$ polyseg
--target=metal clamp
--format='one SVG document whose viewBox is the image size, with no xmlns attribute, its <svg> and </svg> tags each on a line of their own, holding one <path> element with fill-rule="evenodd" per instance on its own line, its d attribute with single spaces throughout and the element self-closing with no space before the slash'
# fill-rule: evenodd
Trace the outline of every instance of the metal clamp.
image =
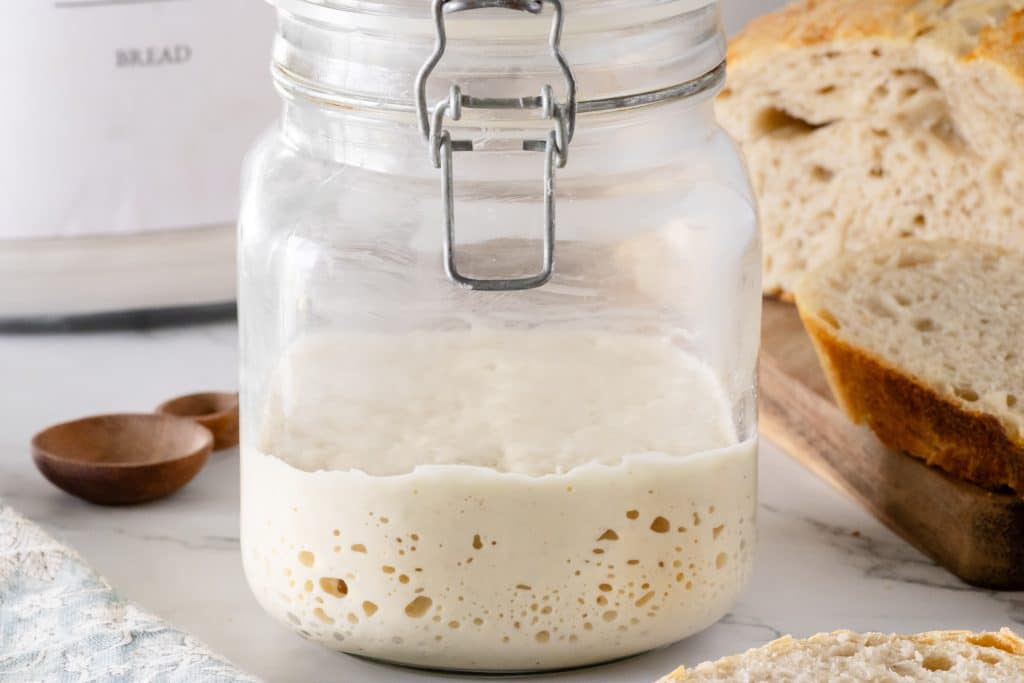
<svg viewBox="0 0 1024 683">
<path fill-rule="evenodd" d="M 561 0 L 433 0 L 432 9 L 437 35 L 434 52 L 418 73 L 415 83 L 417 110 L 421 132 L 429 146 L 432 161 L 442 172 L 445 225 L 444 241 L 446 274 L 458 285 L 479 291 L 511 291 L 532 289 L 542 286 L 549 281 L 554 271 L 555 231 L 554 191 L 555 167 L 563 168 L 568 160 L 569 145 L 574 134 L 577 106 L 576 83 L 573 73 L 560 48 L 563 24 L 563 9 Z M 445 117 L 459 122 L 464 108 L 503 110 L 540 110 L 544 117 L 556 123 L 545 139 L 527 139 L 521 144 L 524 151 L 545 153 L 544 180 L 544 215 L 545 227 L 543 253 L 544 269 L 536 275 L 515 279 L 477 279 L 464 276 L 458 270 L 455 254 L 453 151 L 474 151 L 473 140 L 453 140 L 449 131 L 444 128 Z M 516 98 L 480 98 L 463 95 L 458 85 L 452 86 L 448 97 L 437 103 L 431 118 L 426 99 L 426 87 L 430 76 L 444 54 L 447 43 L 445 14 L 481 8 L 500 8 L 540 14 L 545 4 L 552 5 L 554 15 L 549 41 L 550 52 L 564 75 L 567 86 L 567 103 L 555 103 L 551 85 L 544 85 L 539 96 Z"/>
</svg>

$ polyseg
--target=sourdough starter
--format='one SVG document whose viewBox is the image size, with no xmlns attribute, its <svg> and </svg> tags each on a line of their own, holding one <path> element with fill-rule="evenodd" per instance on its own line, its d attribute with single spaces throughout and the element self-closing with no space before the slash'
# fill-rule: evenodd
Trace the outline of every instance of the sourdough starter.
<svg viewBox="0 0 1024 683">
<path fill-rule="evenodd" d="M 258 442 L 242 444 L 242 531 L 244 563 L 250 584 L 263 607 L 305 636 L 339 650 L 420 666 L 482 671 L 551 669 L 605 661 L 674 642 L 713 624 L 733 605 L 749 574 L 754 537 L 756 444 L 737 440 L 730 405 L 712 372 L 667 339 L 580 331 L 513 332 L 492 330 L 384 336 L 325 335 L 298 342 L 283 360 L 270 395 Z"/>
</svg>

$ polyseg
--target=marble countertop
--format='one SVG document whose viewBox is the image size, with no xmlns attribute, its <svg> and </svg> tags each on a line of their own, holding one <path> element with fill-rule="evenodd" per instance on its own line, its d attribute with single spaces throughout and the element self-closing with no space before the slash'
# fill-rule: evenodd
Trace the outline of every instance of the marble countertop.
<svg viewBox="0 0 1024 683">
<path fill-rule="evenodd" d="M 48 484 L 32 465 L 28 445 L 32 433 L 52 423 L 94 413 L 149 410 L 170 396 L 206 389 L 230 389 L 236 385 L 236 330 L 233 324 L 221 323 L 188 327 L 65 335 L 0 335 L 0 416 L 0 496 L 74 547 L 125 596 L 193 634 L 243 668 L 272 682 L 283 682 L 468 680 L 388 668 L 329 652 L 298 637 L 263 614 L 247 588 L 238 551 L 238 456 L 234 450 L 215 455 L 200 476 L 178 495 L 152 505 L 120 509 L 95 507 L 68 496 Z M 761 448 L 759 540 L 755 576 L 743 599 L 722 622 L 700 635 L 670 648 L 608 666 L 538 680 L 647 683 L 681 664 L 691 664 L 758 646 L 786 632 L 800 636 L 838 628 L 908 632 L 945 628 L 994 629 L 1005 625 L 1024 630 L 1024 595 L 971 589 L 940 569 L 877 523 L 874 519 L 766 442 Z"/>
</svg>

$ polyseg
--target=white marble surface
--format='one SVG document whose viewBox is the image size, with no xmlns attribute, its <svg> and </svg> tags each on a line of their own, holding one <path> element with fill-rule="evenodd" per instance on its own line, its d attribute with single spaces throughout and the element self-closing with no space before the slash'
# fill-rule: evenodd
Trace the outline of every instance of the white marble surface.
<svg viewBox="0 0 1024 683">
<path fill-rule="evenodd" d="M 236 331 L 230 323 L 142 332 L 96 333 L 61 336 L 0 336 L 0 496 L 79 550 L 125 596 L 189 631 L 245 669 L 274 682 L 468 680 L 390 669 L 322 650 L 264 616 L 249 592 L 242 573 L 238 548 L 238 460 L 235 451 L 218 454 L 192 484 L 171 499 L 137 508 L 108 509 L 91 506 L 56 490 L 35 471 L 27 448 L 31 434 L 48 424 L 92 413 L 148 410 L 167 397 L 196 390 L 230 388 L 236 385 Z M 994 629 L 1006 624 L 1024 630 L 1024 594 L 1001 594 L 971 589 L 945 573 L 769 444 L 762 448 L 760 534 L 755 577 L 744 598 L 720 624 L 680 645 L 610 666 L 549 678 L 560 681 L 647 683 L 680 664 L 692 664 L 759 645 L 785 632 L 803 636 L 840 627 L 901 632 L 945 628 Z"/>
</svg>

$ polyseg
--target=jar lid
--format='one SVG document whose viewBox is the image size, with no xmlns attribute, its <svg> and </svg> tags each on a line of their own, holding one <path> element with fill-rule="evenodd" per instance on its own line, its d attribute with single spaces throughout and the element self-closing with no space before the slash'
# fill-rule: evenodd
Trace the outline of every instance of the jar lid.
<svg viewBox="0 0 1024 683">
<path fill-rule="evenodd" d="M 414 103 L 413 78 L 433 49 L 437 34 L 430 0 L 268 0 L 282 12 L 283 29 L 274 55 L 280 82 L 288 81 L 319 101 L 384 109 L 406 110 Z M 727 47 L 717 0 L 565 0 L 561 48 L 576 78 L 583 101 L 605 102 L 632 99 L 679 88 L 710 75 L 712 84 L 719 84 Z M 430 84 L 429 102 L 448 95 L 448 83 L 463 83 L 465 91 L 481 96 L 504 97 L 538 93 L 546 83 L 558 90 L 563 77 L 547 49 L 551 8 L 543 7 L 540 16 L 528 17 L 526 12 L 512 12 L 482 3 L 475 11 L 446 12 L 445 27 L 449 47 Z M 449 0 L 456 7 L 461 0 Z"/>
<path fill-rule="evenodd" d="M 430 0 L 268 0 L 272 4 L 280 9 L 321 20 L 350 22 L 356 17 L 363 18 L 358 22 L 379 23 L 386 21 L 389 30 L 396 31 L 412 30 L 417 22 L 430 20 Z M 586 31 L 600 30 L 625 23 L 634 23 L 639 14 L 646 20 L 663 16 L 686 13 L 718 4 L 719 0 L 573 0 L 566 4 L 565 13 L 575 21 L 586 21 Z M 464 25 L 485 23 L 505 22 L 500 12 L 493 12 L 485 19 L 463 20 Z M 414 24 L 408 25 L 402 20 L 411 20 Z"/>
</svg>

